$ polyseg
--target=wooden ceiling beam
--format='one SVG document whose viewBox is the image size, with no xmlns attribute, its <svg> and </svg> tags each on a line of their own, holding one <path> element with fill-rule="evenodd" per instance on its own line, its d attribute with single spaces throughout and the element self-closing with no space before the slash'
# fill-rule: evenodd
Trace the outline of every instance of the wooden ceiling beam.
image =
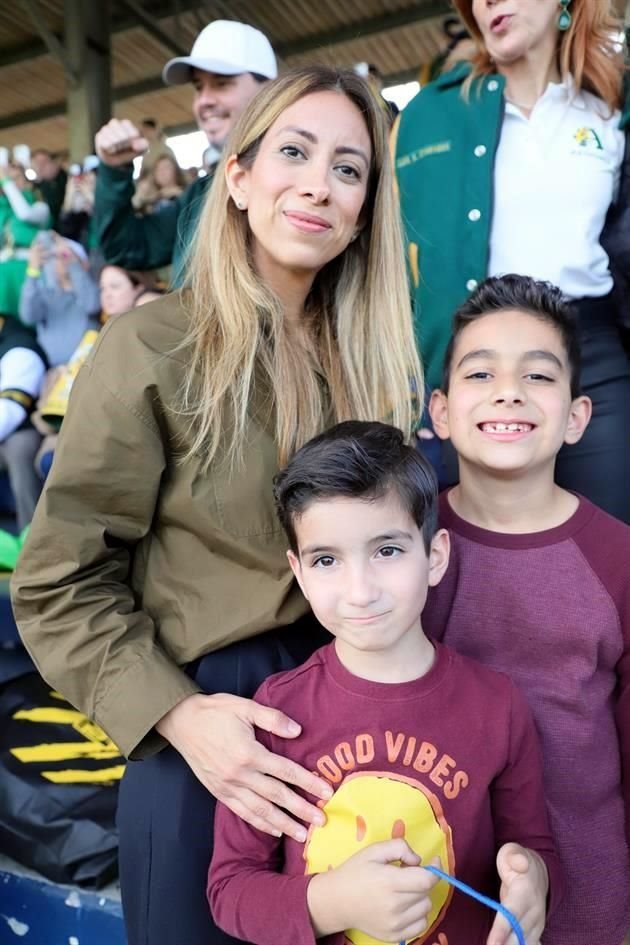
<svg viewBox="0 0 630 945">
<path fill-rule="evenodd" d="M 427 3 L 417 3 L 413 6 L 389 15 L 369 18 L 345 26 L 335 31 L 322 32 L 283 44 L 275 44 L 275 49 L 280 59 L 285 59 L 324 47 L 331 47 L 419 22 L 449 14 L 452 10 L 449 0 L 431 0 Z M 65 102 L 59 102 L 45 106 L 0 117 L 0 130 L 63 115 L 65 111 Z M 118 102 L 165 88 L 160 74 L 131 84 L 112 89 L 113 101 Z M 407 74 L 415 77 L 420 67 L 405 73 L 401 73 L 392 78 L 402 82 L 401 76 Z M 180 10 L 187 6 L 187 2 L 181 2 Z"/>
<path fill-rule="evenodd" d="M 153 17 L 135 0 L 119 0 L 135 17 L 139 25 L 151 36 L 155 39 L 171 54 L 177 56 L 186 56 L 189 52 L 158 26 Z"/>
<path fill-rule="evenodd" d="M 30 41 L 28 42 L 0 50 L 0 68 L 50 54 L 44 41 Z M 112 21 L 111 30 L 113 34 L 127 31 L 141 25 L 136 15 L 130 15 Z M 156 22 L 173 15 L 172 0 L 153 5 L 151 11 L 147 11 L 147 15 L 151 17 Z M 197 10 L 199 0 L 179 0 L 178 9 L 179 14 Z M 63 38 L 61 34 L 51 31 L 52 35 L 61 43 Z"/>
<path fill-rule="evenodd" d="M 448 0 L 429 0 L 395 12 L 365 19 L 334 30 L 326 31 L 283 43 L 272 43 L 279 58 L 286 58 L 326 46 L 335 45 L 428 19 L 452 14 L 452 8 Z M 30 42 L 0 51 L 0 68 L 49 54 L 46 43 L 42 42 Z M 136 15 L 112 21 L 112 34 L 120 33 L 141 25 Z M 146 10 L 146 15 L 156 22 L 173 15 L 173 10 L 170 2 L 161 3 L 150 11 Z M 190 11 L 194 11 L 196 22 L 200 23 L 199 0 L 178 0 L 177 13 L 181 15 Z M 51 32 L 52 36 L 61 42 L 62 36 Z M 204 12 L 210 12 L 208 3 L 204 8 Z M 210 21 L 208 17 L 202 25 Z"/>
<path fill-rule="evenodd" d="M 283 43 L 272 43 L 279 58 L 285 59 L 326 47 L 336 46 L 372 35 L 397 29 L 401 27 L 452 14 L 453 10 L 449 0 L 430 0 L 430 2 L 417 3 L 407 8 L 391 13 L 363 19 L 337 28 L 310 35 Z"/>
</svg>

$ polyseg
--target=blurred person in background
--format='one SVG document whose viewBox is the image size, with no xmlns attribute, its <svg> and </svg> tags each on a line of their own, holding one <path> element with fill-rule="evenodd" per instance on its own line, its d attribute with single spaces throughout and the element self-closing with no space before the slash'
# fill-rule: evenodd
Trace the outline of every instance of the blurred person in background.
<svg viewBox="0 0 630 945">
<path fill-rule="evenodd" d="M 100 297 L 102 312 L 102 321 L 105 322 L 130 310 L 134 307 L 140 295 L 152 287 L 153 283 L 149 274 L 124 269 L 120 267 L 106 264 L 100 274 Z"/>
<path fill-rule="evenodd" d="M 421 90 L 401 114 L 395 148 L 397 176 L 415 298 L 416 331 L 429 389 L 439 387 L 454 309 L 488 276 L 515 272 L 556 284 L 570 300 L 579 323 L 582 352 L 581 390 L 593 401 L 593 417 L 580 443 L 562 448 L 555 473 L 559 485 L 582 494 L 618 518 L 630 523 L 630 364 L 621 343 L 611 270 L 619 251 L 630 246 L 629 228 L 617 230 L 617 239 L 602 245 L 607 214 L 617 213 L 616 198 L 628 200 L 620 179 L 626 137 L 620 126 L 623 61 L 618 47 L 619 23 L 613 18 L 611 0 L 455 0 L 455 5 L 477 47 L 472 64 L 462 63 Z M 442 449 L 447 471 L 441 470 L 443 484 L 458 481 L 453 451 Z M 521 405 L 522 391 L 509 391 L 509 396 Z M 630 252 L 626 259 L 626 272 L 630 274 Z"/>
<path fill-rule="evenodd" d="M 50 470 L 57 445 L 59 430 L 66 412 L 71 391 L 76 377 L 97 339 L 101 325 L 139 305 L 161 298 L 163 292 L 151 285 L 148 274 L 128 272 L 117 267 L 105 266 L 101 274 L 101 288 L 94 283 L 96 291 L 96 311 L 103 307 L 99 318 L 93 317 L 87 320 L 85 331 L 66 359 L 68 363 L 58 364 L 47 372 L 36 408 L 31 417 L 32 422 L 43 438 L 34 461 L 35 470 L 40 480 L 45 480 Z M 77 253 L 82 250 L 79 245 Z"/>
<path fill-rule="evenodd" d="M 46 371 L 46 357 L 30 331 L 14 319 L 0 317 L 0 469 L 6 470 L 15 501 L 17 526 L 20 531 L 30 523 L 41 489 L 41 483 L 34 469 L 34 460 L 42 438 L 30 421 Z"/>
<path fill-rule="evenodd" d="M 50 366 L 55 367 L 66 363 L 89 327 L 94 326 L 101 310 L 98 284 L 90 274 L 87 253 L 81 244 L 50 232 L 39 234 L 31 246 L 25 280 L 22 288 L 20 304 L 20 317 L 23 323 L 36 329 L 38 342 L 45 352 Z"/>
<path fill-rule="evenodd" d="M 194 183 L 201 174 L 205 173 L 201 167 L 192 166 L 183 170 L 185 176 L 187 185 Z"/>
<path fill-rule="evenodd" d="M 149 143 L 129 120 L 113 119 L 97 133 L 95 140 L 96 151 L 101 162 L 96 185 L 95 215 L 98 237 L 107 262 L 135 270 L 150 270 L 173 263 L 173 284 L 182 283 L 186 252 L 196 226 L 203 201 L 212 181 L 213 169 L 189 185 L 180 197 L 155 213 L 138 218 L 133 209 L 133 159 L 147 151 Z M 210 147 L 220 153 L 237 119 L 263 83 L 277 75 L 277 64 L 269 41 L 261 32 L 246 24 L 234 21 L 216 20 L 204 28 L 195 41 L 190 56 L 171 59 L 163 69 L 163 78 L 167 84 L 193 83 L 193 112 L 200 130 L 205 132 Z"/>
<path fill-rule="evenodd" d="M 93 222 L 96 176 L 96 169 L 98 165 L 98 159 L 93 154 L 85 158 L 83 164 L 72 164 L 68 170 L 68 177 L 65 195 L 57 229 L 60 234 L 68 238 L 80 242 L 87 250 L 94 249 L 96 242 Z"/>
<path fill-rule="evenodd" d="M 134 209 L 142 213 L 157 212 L 165 206 L 180 196 L 186 187 L 186 179 L 175 158 L 169 155 L 164 154 L 159 157 L 145 176 L 141 176 L 137 184 L 132 202 Z"/>
<path fill-rule="evenodd" d="M 386 114 L 391 126 L 399 113 L 399 109 L 395 102 L 390 101 L 383 96 L 382 92 L 384 85 L 382 74 L 377 66 L 373 64 L 364 62 L 359 62 L 353 67 L 356 74 L 362 77 L 367 81 Z"/>
<path fill-rule="evenodd" d="M 50 225 L 50 211 L 31 181 L 27 178 L 23 167 L 14 163 L 0 163 L 0 315 L 19 319 L 20 295 L 26 272 L 30 246 L 39 232 Z"/>
<path fill-rule="evenodd" d="M 420 87 L 426 86 L 441 74 L 449 71 L 459 62 L 470 62 L 476 55 L 477 47 L 466 28 L 462 26 L 462 21 L 457 17 L 447 17 L 442 24 L 442 29 L 446 43 L 444 47 L 434 59 L 424 64 L 420 70 L 419 77 Z"/>
<path fill-rule="evenodd" d="M 44 148 L 38 148 L 31 152 L 31 167 L 35 171 L 38 187 L 50 210 L 51 218 L 51 228 L 57 229 L 59 217 L 64 201 L 68 176 L 58 156 L 54 155 L 48 150 Z"/>
<path fill-rule="evenodd" d="M 140 179 L 151 172 L 159 159 L 164 156 L 168 156 L 177 164 L 175 155 L 171 148 L 166 144 L 164 133 L 156 119 L 152 118 L 145 118 L 140 123 L 139 127 L 140 135 L 148 142 L 148 150 L 142 155 L 142 159 L 140 173 Z"/>
</svg>

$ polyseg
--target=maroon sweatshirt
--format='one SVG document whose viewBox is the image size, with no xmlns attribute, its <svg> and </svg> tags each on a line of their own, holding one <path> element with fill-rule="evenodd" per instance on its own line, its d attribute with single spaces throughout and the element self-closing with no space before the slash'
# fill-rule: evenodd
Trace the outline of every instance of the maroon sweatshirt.
<svg viewBox="0 0 630 945">
<path fill-rule="evenodd" d="M 208 892 L 215 921 L 229 934 L 257 945 L 315 945 L 307 908 L 307 887 L 312 874 L 340 864 L 365 845 L 402 835 L 425 861 L 438 853 L 445 869 L 482 892 L 497 898 L 496 851 L 504 842 L 515 841 L 540 852 L 548 866 L 552 888 L 560 886 L 558 863 L 550 836 L 544 804 L 537 737 L 525 701 L 511 681 L 438 644 L 434 665 L 422 679 L 398 684 L 374 683 L 354 676 L 343 667 L 332 644 L 316 652 L 302 667 L 267 679 L 255 697 L 263 704 L 277 707 L 304 726 L 301 736 L 293 741 L 259 733 L 262 743 L 328 779 L 336 793 L 326 805 L 327 825 L 311 829 L 305 845 L 286 838 L 278 840 L 251 827 L 219 803 Z M 414 941 L 435 945 L 484 945 L 495 914 L 442 881 L 432 889 L 433 910 L 428 931 Z M 342 933 L 325 940 L 336 945 L 347 940 Z"/>
<path fill-rule="evenodd" d="M 445 492 L 441 497 L 441 524 L 451 531 L 452 551 L 447 574 L 439 586 L 431 590 L 422 620 L 427 634 L 497 670 L 508 673 L 528 699 L 541 738 L 546 796 L 554 838 L 564 870 L 566 892 L 543 937 L 543 945 L 619 945 L 630 926 L 630 528 L 582 498 L 574 515 L 560 527 L 529 534 L 502 534 L 475 527 L 454 514 Z"/>
</svg>

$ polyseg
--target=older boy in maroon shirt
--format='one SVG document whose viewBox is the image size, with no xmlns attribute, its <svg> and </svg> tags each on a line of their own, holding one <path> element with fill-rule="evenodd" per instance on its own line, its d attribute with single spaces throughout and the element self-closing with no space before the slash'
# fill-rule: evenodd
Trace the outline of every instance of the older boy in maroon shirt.
<svg viewBox="0 0 630 945">
<path fill-rule="evenodd" d="M 590 402 L 579 392 L 579 355 L 574 324 L 558 290 L 523 276 L 487 279 L 457 312 L 447 357 L 443 390 L 432 395 L 431 414 L 436 432 L 443 438 L 449 437 L 459 456 L 460 484 L 441 496 L 441 524 L 449 529 L 452 545 L 451 562 L 444 581 L 431 591 L 423 619 L 428 634 L 492 668 L 509 674 L 528 698 L 542 742 L 545 791 L 554 837 L 564 870 L 567 892 L 542 936 L 544 945 L 619 945 L 630 928 L 630 528 L 580 497 L 554 484 L 555 458 L 563 443 L 576 443 L 590 418 Z"/>
<path fill-rule="evenodd" d="M 209 897 L 216 922 L 232 935 L 258 945 L 312 945 L 318 937 L 336 945 L 407 941 L 439 945 L 506 945 L 510 932 L 505 920 L 424 870 L 420 863 L 434 862 L 487 895 L 498 897 L 521 921 L 528 945 L 537 945 L 543 927 L 549 873 L 554 896 L 558 887 L 558 866 L 547 826 L 536 733 L 522 696 L 507 677 L 485 669 L 424 636 L 421 619 L 428 586 L 439 582 L 448 562 L 448 534 L 437 530 L 437 489 L 430 468 L 395 429 L 380 423 L 344 423 L 303 446 L 276 482 L 278 509 L 289 538 L 291 566 L 318 619 L 336 638 L 297 670 L 272 677 L 260 689 L 256 698 L 300 721 L 303 733 L 291 743 L 260 731 L 263 744 L 327 778 L 336 793 L 325 805 L 327 824 L 311 829 L 305 844 L 259 832 L 220 804 L 217 809 L 214 852 L 209 879 Z"/>
</svg>

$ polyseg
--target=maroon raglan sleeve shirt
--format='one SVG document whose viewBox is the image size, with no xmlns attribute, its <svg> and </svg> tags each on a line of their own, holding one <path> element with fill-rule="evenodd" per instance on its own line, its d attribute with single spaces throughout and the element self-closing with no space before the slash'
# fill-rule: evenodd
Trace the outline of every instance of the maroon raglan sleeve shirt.
<svg viewBox="0 0 630 945">
<path fill-rule="evenodd" d="M 430 591 L 422 622 L 427 634 L 492 668 L 509 674 L 526 696 L 541 739 L 545 791 L 554 837 L 566 879 L 566 893 L 545 930 L 544 945 L 619 945 L 630 928 L 630 528 L 582 498 L 568 522 L 546 531 L 524 534 L 502 534 L 477 527 L 460 518 L 451 507 L 447 491 L 440 496 L 440 522 L 451 534 L 451 561 L 442 583 Z"/>
</svg>

